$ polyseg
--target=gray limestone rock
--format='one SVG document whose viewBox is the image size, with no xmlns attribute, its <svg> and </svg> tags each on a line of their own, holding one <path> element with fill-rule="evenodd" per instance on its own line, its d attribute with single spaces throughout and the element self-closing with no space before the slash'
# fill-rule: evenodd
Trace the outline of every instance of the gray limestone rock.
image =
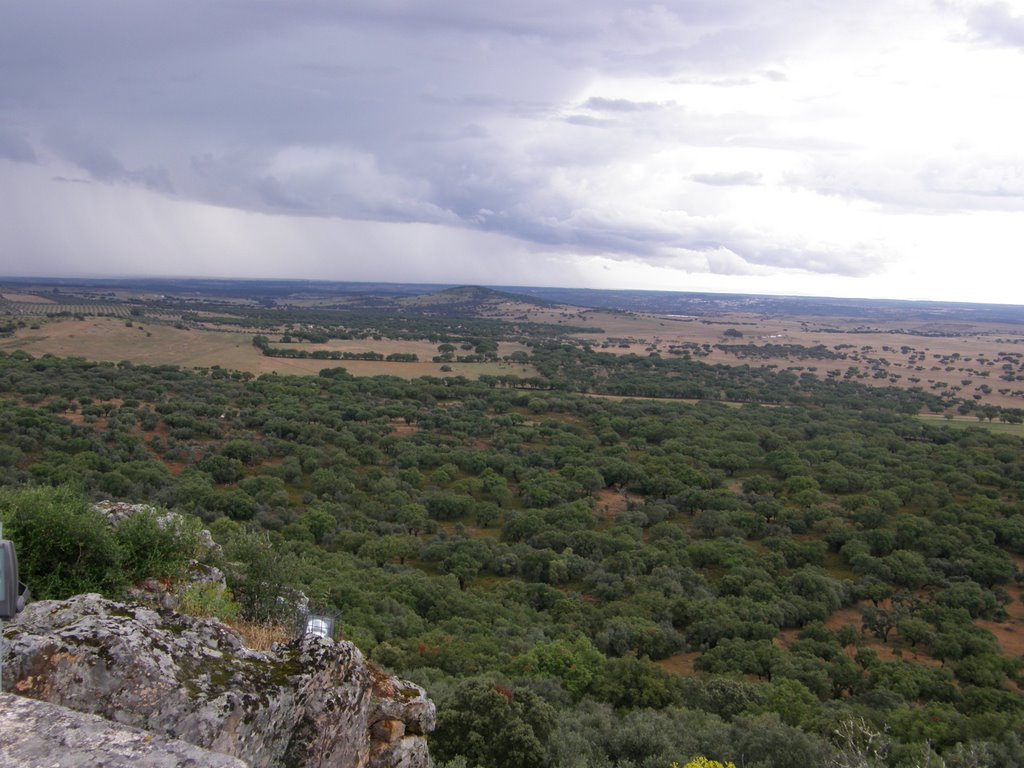
<svg viewBox="0 0 1024 768">
<path fill-rule="evenodd" d="M 240 760 L 208 751 L 179 740 L 161 738 L 140 729 L 115 724 L 101 718 L 32 699 L 0 693 L 0 765 L 9 768 L 92 768 L 102 766 L 109 768 L 246 768 L 246 764 Z"/>
<path fill-rule="evenodd" d="M 347 768 L 427 768 L 426 735 L 434 728 L 435 708 L 420 687 L 390 677 L 367 663 L 356 646 L 308 635 L 265 654 L 246 648 L 240 636 L 220 622 L 109 601 L 97 595 L 81 595 L 69 600 L 36 602 L 5 627 L 4 690 L 65 706 L 243 759 L 252 766 L 336 766 Z"/>
</svg>

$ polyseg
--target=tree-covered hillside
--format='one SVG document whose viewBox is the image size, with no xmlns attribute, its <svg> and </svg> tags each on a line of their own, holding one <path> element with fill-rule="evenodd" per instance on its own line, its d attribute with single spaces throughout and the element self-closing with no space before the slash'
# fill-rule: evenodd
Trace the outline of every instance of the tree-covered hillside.
<svg viewBox="0 0 1024 768">
<path fill-rule="evenodd" d="M 959 766 L 1024 764 L 1022 674 L 1020 579 L 1024 553 L 1024 443 L 1015 436 L 928 426 L 911 415 L 932 402 L 923 394 L 807 380 L 773 370 L 609 358 L 558 345 L 538 345 L 532 356 L 537 380 L 353 378 L 339 368 L 304 377 L 105 364 L 16 353 L 0 357 L 0 466 L 4 520 L 12 520 L 27 486 L 47 488 L 66 503 L 105 498 L 154 503 L 198 516 L 224 546 L 235 599 L 248 619 L 275 620 L 281 594 L 302 589 L 314 606 L 339 614 L 344 632 L 381 665 L 426 686 L 439 703 L 440 721 L 430 747 L 437 760 L 465 766 L 660 766 L 701 754 L 745 767 L 837 765 Z M 572 390 L 749 401 L 746 405 L 596 398 Z"/>
</svg>

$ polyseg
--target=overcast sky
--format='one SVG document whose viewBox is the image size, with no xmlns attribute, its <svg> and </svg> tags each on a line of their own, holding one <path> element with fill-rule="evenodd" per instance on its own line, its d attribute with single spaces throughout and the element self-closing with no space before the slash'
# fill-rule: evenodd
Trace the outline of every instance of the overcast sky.
<svg viewBox="0 0 1024 768">
<path fill-rule="evenodd" d="M 184 275 L 647 288 L 1024 303 L 1024 0 L 669 0 L 655 4 L 605 0 L 522 0 L 512 3 L 448 0 L 0 0 L 0 275 Z"/>
</svg>

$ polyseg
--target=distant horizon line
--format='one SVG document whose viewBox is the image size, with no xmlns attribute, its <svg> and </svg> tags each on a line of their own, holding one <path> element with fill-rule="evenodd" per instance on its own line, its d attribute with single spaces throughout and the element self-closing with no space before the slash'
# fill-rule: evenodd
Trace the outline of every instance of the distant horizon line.
<svg viewBox="0 0 1024 768">
<path fill-rule="evenodd" d="M 464 282 L 433 282 L 382 280 L 348 280 L 332 278 L 297 277 L 261 277 L 168 275 L 131 275 L 97 276 L 71 275 L 58 276 L 0 275 L 0 284 L 5 282 L 55 284 L 75 282 L 97 284 L 131 281 L 137 283 L 169 281 L 183 281 L 201 283 L 275 283 L 431 287 L 441 290 L 465 287 L 479 287 L 497 290 L 517 289 L 536 290 L 580 291 L 600 293 L 667 294 L 698 296 L 742 297 L 792 299 L 812 299 L 841 302 L 893 302 L 907 304 L 962 305 L 1004 307 L 1024 307 L 1024 303 L 991 302 L 957 299 L 900 298 L 888 296 L 873 297 L 865 296 L 836 296 L 794 293 L 753 293 L 711 290 L 686 290 L 659 288 L 604 288 L 558 285 L 519 285 Z"/>
</svg>

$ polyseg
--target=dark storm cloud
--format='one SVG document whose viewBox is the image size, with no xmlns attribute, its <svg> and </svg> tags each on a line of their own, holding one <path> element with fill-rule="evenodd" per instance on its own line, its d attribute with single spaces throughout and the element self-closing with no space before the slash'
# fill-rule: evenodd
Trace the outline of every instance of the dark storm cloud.
<svg viewBox="0 0 1024 768">
<path fill-rule="evenodd" d="M 0 130 L 0 159 L 54 164 L 47 177 L 148 190 L 182 201 L 273 215 L 435 225 L 504 236 L 534 246 L 658 265 L 705 254 L 705 269 L 739 275 L 755 265 L 861 275 L 879 264 L 856 247 L 802 243 L 784 234 L 737 226 L 735 216 L 699 210 L 705 197 L 767 186 L 761 175 L 752 171 L 699 173 L 684 150 L 830 151 L 843 143 L 832 136 L 780 132 L 762 115 L 668 99 L 630 88 L 637 81 L 691 85 L 733 91 L 762 83 L 786 83 L 789 47 L 811 41 L 834 11 L 810 0 L 752 3 L 739 0 L 674 0 L 649 4 L 604 0 L 494 4 L 456 0 L 176 0 L 98 0 L 69 4 L 38 0 L 8 5 L 0 29 L 0 124 L 19 127 Z M 971 18 L 977 35 L 1014 37 L 1006 8 L 994 3 Z M 651 201 L 629 202 L 645 185 L 615 178 L 617 167 L 643 167 L 665 190 Z M 834 193 L 812 170 L 801 186 Z M 716 167 L 752 167 L 745 159 Z M 705 187 L 691 200 L 693 181 Z"/>
<path fill-rule="evenodd" d="M 22 133 L 0 126 L 0 158 L 4 158 L 18 162 L 33 163 L 37 161 L 37 156 L 32 146 Z"/>
<path fill-rule="evenodd" d="M 188 138 L 191 132 L 254 142 L 314 141 L 343 138 L 358 144 L 388 145 L 411 127 L 399 119 L 404 116 L 435 126 L 457 122 L 468 113 L 526 113 L 552 108 L 589 76 L 584 70 L 631 51 L 644 52 L 615 67 L 616 72 L 675 69 L 688 63 L 673 41 L 679 31 L 689 31 L 695 46 L 707 35 L 719 36 L 740 11 L 731 3 L 690 2 L 634 9 L 614 2 L 578 4 L 525 3 L 508 10 L 477 3 L 414 3 L 240 2 L 115 3 L 108 0 L 61 9 L 46 3 L 23 4 L 0 30 L 0 65 L 14 75 L 0 80 L 0 102 L 26 104 L 42 120 L 73 112 L 86 125 L 97 123 L 126 132 L 170 122 Z M 751 58 L 763 50 L 749 30 L 732 29 L 732 46 Z M 700 65 L 733 69 L 736 56 L 724 50 Z"/>
<path fill-rule="evenodd" d="M 165 169 L 152 167 L 129 169 L 108 149 L 97 142 L 82 141 L 77 136 L 66 140 L 58 139 L 51 141 L 51 145 L 64 158 L 90 174 L 93 179 L 103 182 L 115 183 L 138 184 L 158 192 L 173 193 L 173 188 L 169 179 L 169 174 Z"/>
</svg>

